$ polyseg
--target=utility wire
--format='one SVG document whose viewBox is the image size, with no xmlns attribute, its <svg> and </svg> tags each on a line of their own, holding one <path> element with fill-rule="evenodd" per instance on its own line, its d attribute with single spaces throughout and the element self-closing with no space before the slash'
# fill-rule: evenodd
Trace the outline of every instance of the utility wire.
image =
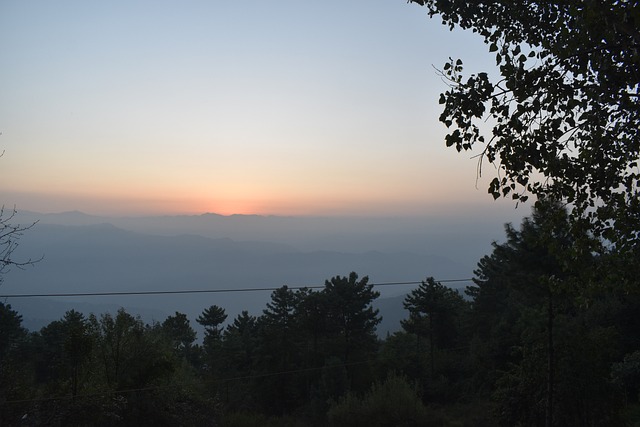
<svg viewBox="0 0 640 427">
<path fill-rule="evenodd" d="M 60 293 L 38 294 L 12 294 L 0 295 L 0 298 L 56 297 L 103 296 L 134 295 L 190 294 L 209 293 L 255 292 L 264 291 L 275 291 L 281 287 L 264 287 L 259 288 L 217 289 L 191 290 L 157 291 L 102 292 L 88 293 Z M 77 398 L 86 398 L 104 396 L 112 394 L 122 394 L 171 388 L 173 387 L 194 385 L 193 383 L 177 384 L 155 386 L 79 394 L 72 396 L 53 396 L 30 399 L 8 400 L 0 403 L 11 404 L 30 403 L 61 400 L 71 400 Z M 345 363 L 329 366 L 296 369 L 258 374 L 229 377 L 205 381 L 201 381 L 201 384 L 226 382 L 292 374 L 344 367 L 374 362 L 374 360 L 365 360 L 356 362 Z M 371 283 L 372 286 L 393 286 L 422 284 L 422 281 L 398 281 L 392 282 Z M 305 289 L 322 289 L 326 285 L 310 285 L 308 286 L 286 286 L 290 289 L 296 290 Z M 473 279 L 447 279 L 435 281 L 442 283 L 469 282 Z"/>
<path fill-rule="evenodd" d="M 139 295 L 156 295 L 179 294 L 221 293 L 251 292 L 274 291 L 282 287 L 261 287 L 259 288 L 244 288 L 208 289 L 152 291 L 126 291 L 104 292 L 86 292 L 54 293 L 28 294 L 1 294 L 0 298 L 19 298 L 42 297 L 75 297 L 98 296 L 116 296 Z M 422 283 L 422 281 L 407 281 L 399 282 L 392 282 L 370 283 L 373 287 L 386 286 L 417 285 Z M 292 286 L 284 285 L 293 290 L 310 289 L 320 289 L 325 287 L 325 285 Z M 436 282 L 443 283 L 466 282 L 471 282 L 473 279 L 447 279 L 445 280 L 436 280 Z"/>
</svg>

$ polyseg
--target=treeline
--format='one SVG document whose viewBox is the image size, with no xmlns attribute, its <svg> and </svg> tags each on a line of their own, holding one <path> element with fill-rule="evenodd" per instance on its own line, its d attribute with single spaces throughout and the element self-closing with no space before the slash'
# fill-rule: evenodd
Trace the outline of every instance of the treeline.
<svg viewBox="0 0 640 427">
<path fill-rule="evenodd" d="M 365 426 L 608 426 L 637 425 L 640 421 L 640 328 L 638 283 L 619 282 L 620 269 L 629 267 L 614 255 L 590 252 L 588 235 L 581 242 L 567 232 L 567 214 L 556 205 L 540 205 L 519 229 L 506 226 L 506 241 L 480 260 L 474 282 L 463 295 L 429 278 L 406 297 L 407 319 L 401 323 L 403 330 L 380 340 L 374 332 L 381 319 L 371 303 L 379 296 L 367 279 L 354 273 L 329 279 L 322 290 L 280 288 L 272 293 L 270 301 L 259 317 L 243 312 L 232 320 L 217 304 L 206 307 L 196 321 L 206 329 L 202 344 L 196 344 L 196 334 L 186 315 L 177 312 L 160 323 L 146 324 L 122 309 L 116 315 L 86 316 L 73 310 L 35 333 L 22 328 L 20 315 L 7 304 L 0 304 L 0 425 L 90 425 L 301 426 L 306 425 Z"/>
</svg>

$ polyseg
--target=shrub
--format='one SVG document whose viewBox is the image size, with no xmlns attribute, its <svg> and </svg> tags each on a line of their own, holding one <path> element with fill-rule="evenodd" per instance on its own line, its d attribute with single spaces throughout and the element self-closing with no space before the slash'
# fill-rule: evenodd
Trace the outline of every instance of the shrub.
<svg viewBox="0 0 640 427">
<path fill-rule="evenodd" d="M 328 418 L 330 426 L 396 426 L 400 427 L 419 426 L 439 426 L 444 424 L 442 418 L 435 416 L 422 402 L 415 387 L 404 377 L 391 373 L 383 383 L 375 383 L 369 391 L 362 397 L 349 393 L 338 402 L 332 402 L 328 412 Z"/>
</svg>

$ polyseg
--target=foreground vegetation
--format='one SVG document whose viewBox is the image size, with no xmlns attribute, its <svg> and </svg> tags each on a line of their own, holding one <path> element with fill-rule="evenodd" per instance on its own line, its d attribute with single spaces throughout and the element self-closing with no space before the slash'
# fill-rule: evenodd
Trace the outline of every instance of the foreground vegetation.
<svg viewBox="0 0 640 427">
<path fill-rule="evenodd" d="M 565 212 L 556 206 L 541 204 L 519 229 L 507 226 L 505 244 L 495 244 L 493 252 L 479 261 L 474 285 L 466 289 L 466 297 L 429 277 L 404 299 L 408 315 L 400 331 L 381 340 L 374 333 L 380 317 L 370 304 L 379 296 L 367 279 L 354 274 L 329 279 L 322 290 L 280 288 L 274 292 L 262 314 L 256 317 L 244 312 L 228 322 L 224 308 L 212 304 L 195 320 L 206 328 L 203 344 L 196 344 L 196 335 L 186 315 L 177 312 L 160 323 L 147 324 L 122 309 L 117 314 L 85 315 L 72 310 L 39 331 L 30 333 L 21 327 L 21 316 L 6 304 L 0 304 L 0 425 L 197 425 L 246 426 L 284 425 L 387 426 L 447 426 L 542 425 L 603 426 L 638 425 L 640 378 L 640 298 L 629 287 L 615 283 L 615 256 L 576 253 L 573 234 L 567 232 Z"/>
</svg>

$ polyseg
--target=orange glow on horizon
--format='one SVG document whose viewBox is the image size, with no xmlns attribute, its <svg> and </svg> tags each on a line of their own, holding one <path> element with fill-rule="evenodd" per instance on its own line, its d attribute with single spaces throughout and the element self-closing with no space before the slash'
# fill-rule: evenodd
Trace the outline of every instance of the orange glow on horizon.
<svg viewBox="0 0 640 427">
<path fill-rule="evenodd" d="M 479 190 L 467 195 L 464 203 L 448 194 L 433 190 L 426 185 L 417 188 L 397 186 L 396 191 L 389 195 L 391 189 L 371 184 L 365 187 L 333 186 L 329 190 L 325 188 L 308 189 L 294 187 L 275 191 L 278 187 L 261 186 L 254 183 L 241 185 L 211 186 L 206 184 L 182 185 L 175 183 L 159 187 L 150 185 L 129 185 L 126 190 L 96 185 L 91 193 L 85 190 L 44 192 L 38 191 L 17 191 L 7 195 L 19 209 L 45 213 L 53 213 L 77 210 L 93 215 L 118 216 L 200 215 L 206 213 L 225 215 L 328 216 L 418 216 L 454 209 L 461 209 L 456 205 L 487 201 L 485 192 Z"/>
</svg>

